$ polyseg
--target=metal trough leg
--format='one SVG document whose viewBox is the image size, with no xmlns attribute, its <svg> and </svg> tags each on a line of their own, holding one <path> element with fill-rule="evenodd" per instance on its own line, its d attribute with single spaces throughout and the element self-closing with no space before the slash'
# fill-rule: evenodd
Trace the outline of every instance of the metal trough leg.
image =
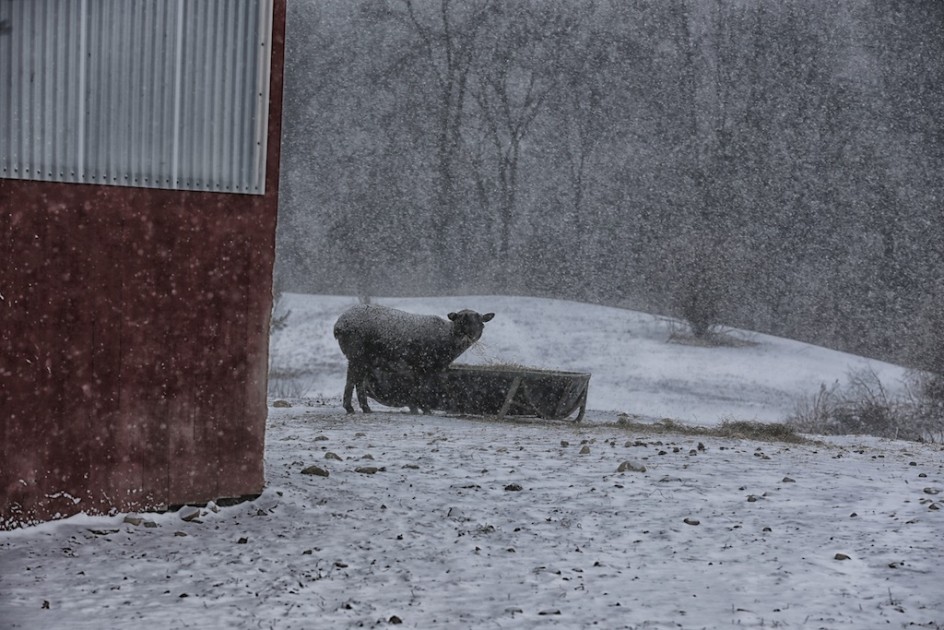
<svg viewBox="0 0 944 630">
<path fill-rule="evenodd" d="M 585 414 L 588 394 L 586 388 L 581 395 L 580 403 L 579 412 L 575 420 L 577 423 L 581 422 Z"/>
<path fill-rule="evenodd" d="M 516 376 L 513 381 L 509 389 L 504 402 L 499 412 L 497 417 L 499 420 L 503 419 L 510 407 L 521 383 L 521 377 Z"/>
</svg>

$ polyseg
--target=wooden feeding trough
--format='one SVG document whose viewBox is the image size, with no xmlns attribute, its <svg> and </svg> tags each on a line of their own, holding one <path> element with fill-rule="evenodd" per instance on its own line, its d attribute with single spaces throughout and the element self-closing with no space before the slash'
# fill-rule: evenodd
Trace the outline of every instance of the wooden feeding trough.
<svg viewBox="0 0 944 630">
<path fill-rule="evenodd" d="M 581 421 L 585 412 L 590 374 L 573 372 L 553 371 L 511 366 L 486 366 L 454 365 L 441 372 L 420 381 L 409 372 L 373 371 L 367 382 L 367 392 L 370 397 L 388 407 L 417 406 L 427 410 L 436 410 L 461 414 L 505 416 L 535 416 L 545 419 L 563 419 L 578 411 L 575 421 Z"/>
</svg>

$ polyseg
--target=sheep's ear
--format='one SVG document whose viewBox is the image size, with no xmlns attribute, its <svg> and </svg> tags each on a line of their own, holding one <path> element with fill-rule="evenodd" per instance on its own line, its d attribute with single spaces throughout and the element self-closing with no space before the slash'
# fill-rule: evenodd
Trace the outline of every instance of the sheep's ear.
<svg viewBox="0 0 944 630">
<path fill-rule="evenodd" d="M 485 322 L 491 321 L 494 317 L 495 313 L 487 313 L 482 315 L 482 321 Z"/>
<path fill-rule="evenodd" d="M 453 312 L 449 312 L 447 316 L 449 320 L 453 321 L 458 317 L 457 313 Z"/>
</svg>

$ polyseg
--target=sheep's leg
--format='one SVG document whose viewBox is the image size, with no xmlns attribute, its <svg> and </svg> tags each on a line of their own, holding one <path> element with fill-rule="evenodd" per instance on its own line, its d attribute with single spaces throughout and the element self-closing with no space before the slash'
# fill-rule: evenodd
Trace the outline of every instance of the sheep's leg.
<svg viewBox="0 0 944 630">
<path fill-rule="evenodd" d="M 371 412 L 364 389 L 364 384 L 368 373 L 367 369 L 362 367 L 355 362 L 349 361 L 343 398 L 343 405 L 347 413 L 352 414 L 355 412 L 352 402 L 352 396 L 356 387 L 358 401 L 362 409 L 366 414 Z"/>
<path fill-rule="evenodd" d="M 343 397 L 343 406 L 347 413 L 351 414 L 355 412 L 352 403 L 352 397 L 355 385 L 355 370 L 353 364 L 349 363 L 346 378 L 346 380 Z"/>
<path fill-rule="evenodd" d="M 431 415 L 431 408 L 427 405 L 429 396 L 427 394 L 432 391 L 432 387 L 433 375 L 425 372 L 418 372 L 413 375 L 413 381 L 412 385 L 413 393 L 414 407 L 411 407 L 411 412 L 416 413 L 415 407 L 419 408 L 420 412 L 424 415 Z"/>
<path fill-rule="evenodd" d="M 356 388 L 357 397 L 359 405 L 364 413 L 370 413 L 371 411 L 365 391 L 365 384 L 370 371 L 368 365 L 355 362 L 349 362 L 348 383 L 346 386 L 346 410 L 350 413 L 354 412 L 351 402 L 351 390 Z"/>
<path fill-rule="evenodd" d="M 364 413 L 371 413 L 371 410 L 368 404 L 368 399 L 364 390 L 364 384 L 366 381 L 366 372 L 365 375 L 358 381 L 357 386 L 357 393 L 358 401 Z"/>
</svg>

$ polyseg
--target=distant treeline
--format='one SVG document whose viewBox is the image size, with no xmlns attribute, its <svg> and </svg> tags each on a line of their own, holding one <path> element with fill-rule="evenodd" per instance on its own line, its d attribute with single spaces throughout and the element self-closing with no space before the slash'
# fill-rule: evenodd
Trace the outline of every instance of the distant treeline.
<svg viewBox="0 0 944 630">
<path fill-rule="evenodd" d="M 941 367 L 944 293 L 944 1 L 835 0 L 759 2 L 740 0 L 530 0 L 295 0 L 289 3 L 278 282 L 285 290 L 373 295 L 457 293 L 542 295 L 619 305 L 685 317 L 699 328 L 719 324 L 744 327 L 919 366 Z"/>
</svg>

